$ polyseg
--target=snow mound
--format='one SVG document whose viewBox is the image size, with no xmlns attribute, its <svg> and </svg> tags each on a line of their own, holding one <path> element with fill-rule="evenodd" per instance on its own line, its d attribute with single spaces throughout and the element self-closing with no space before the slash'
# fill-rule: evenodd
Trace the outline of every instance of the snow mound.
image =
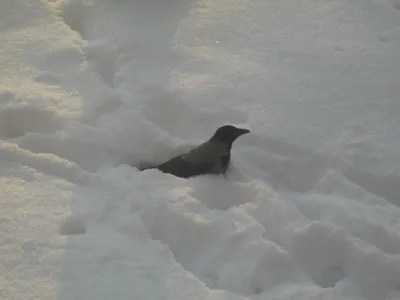
<svg viewBox="0 0 400 300">
<path fill-rule="evenodd" d="M 0 7 L 4 18 L 0 20 L 0 143 L 0 200 L 3 212 L 0 216 L 0 259 L 4 280 L 2 295 L 5 299 L 204 299 L 391 300 L 400 299 L 400 188 L 398 72 L 400 68 L 399 47 L 398 3 L 394 1 L 305 1 L 298 3 L 291 1 L 147 1 L 64 0 L 34 2 L 2 1 Z M 228 176 L 205 176 L 183 179 L 154 170 L 140 172 L 136 167 L 158 163 L 184 152 L 206 139 L 223 123 L 249 127 L 252 132 L 235 142 Z"/>
</svg>

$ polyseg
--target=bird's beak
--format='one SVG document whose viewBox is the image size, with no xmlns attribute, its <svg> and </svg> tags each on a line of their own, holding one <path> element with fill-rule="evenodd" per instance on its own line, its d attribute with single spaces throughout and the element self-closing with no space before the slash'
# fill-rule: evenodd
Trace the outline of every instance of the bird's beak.
<svg viewBox="0 0 400 300">
<path fill-rule="evenodd" d="M 241 129 L 243 128 L 239 129 L 239 136 L 246 134 L 250 132 L 250 130 L 246 129 Z"/>
</svg>

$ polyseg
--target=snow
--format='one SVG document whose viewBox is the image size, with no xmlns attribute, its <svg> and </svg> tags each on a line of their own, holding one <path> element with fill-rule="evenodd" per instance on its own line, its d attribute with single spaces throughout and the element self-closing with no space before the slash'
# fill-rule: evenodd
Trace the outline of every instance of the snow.
<svg viewBox="0 0 400 300">
<path fill-rule="evenodd" d="M 1 1 L 0 40 L 0 261 L 1 299 L 60 299 L 155 299 L 394 300 L 400 298 L 400 110 L 400 2 L 396 0 L 317 1 L 225 0 L 148 0 L 72 0 L 44 1 Z M 207 139 L 223 123 L 249 127 L 252 132 L 234 143 L 230 170 L 226 176 L 204 176 L 184 180 L 155 170 L 141 172 L 135 167 L 163 161 Z"/>
</svg>

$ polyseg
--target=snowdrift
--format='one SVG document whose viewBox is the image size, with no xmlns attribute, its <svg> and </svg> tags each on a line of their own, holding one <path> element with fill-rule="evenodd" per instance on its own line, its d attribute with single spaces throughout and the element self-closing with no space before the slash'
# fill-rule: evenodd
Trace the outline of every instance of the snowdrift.
<svg viewBox="0 0 400 300">
<path fill-rule="evenodd" d="M 400 5 L 398 1 L 282 1 L 145 1 L 66 0 L 62 1 L 2 1 L 0 27 L 0 165 L 1 216 L 0 253 L 3 299 L 203 299 L 392 300 L 400 298 L 400 133 L 399 129 Z M 231 166 L 227 177 L 203 176 L 186 180 L 153 170 L 139 172 L 136 166 L 163 161 L 205 140 L 222 124 L 247 125 L 253 132 L 235 142 Z"/>
</svg>

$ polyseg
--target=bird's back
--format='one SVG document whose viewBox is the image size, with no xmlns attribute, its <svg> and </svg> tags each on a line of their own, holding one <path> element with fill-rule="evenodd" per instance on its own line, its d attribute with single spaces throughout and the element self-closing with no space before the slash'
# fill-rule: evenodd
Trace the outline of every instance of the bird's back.
<svg viewBox="0 0 400 300">
<path fill-rule="evenodd" d="M 187 153 L 174 157 L 167 161 L 155 167 L 165 173 L 169 173 L 179 177 L 188 178 L 194 176 L 205 174 L 225 174 L 230 160 L 230 152 L 226 150 L 225 146 L 219 143 L 207 141 L 193 149 Z"/>
<path fill-rule="evenodd" d="M 229 154 L 229 150 L 226 145 L 217 141 L 209 140 L 193 149 L 186 154 L 182 155 L 182 159 L 189 162 L 194 165 L 200 165 L 206 163 L 204 162 L 209 162 L 213 163 L 218 162 L 219 159 L 227 154 Z"/>
</svg>

